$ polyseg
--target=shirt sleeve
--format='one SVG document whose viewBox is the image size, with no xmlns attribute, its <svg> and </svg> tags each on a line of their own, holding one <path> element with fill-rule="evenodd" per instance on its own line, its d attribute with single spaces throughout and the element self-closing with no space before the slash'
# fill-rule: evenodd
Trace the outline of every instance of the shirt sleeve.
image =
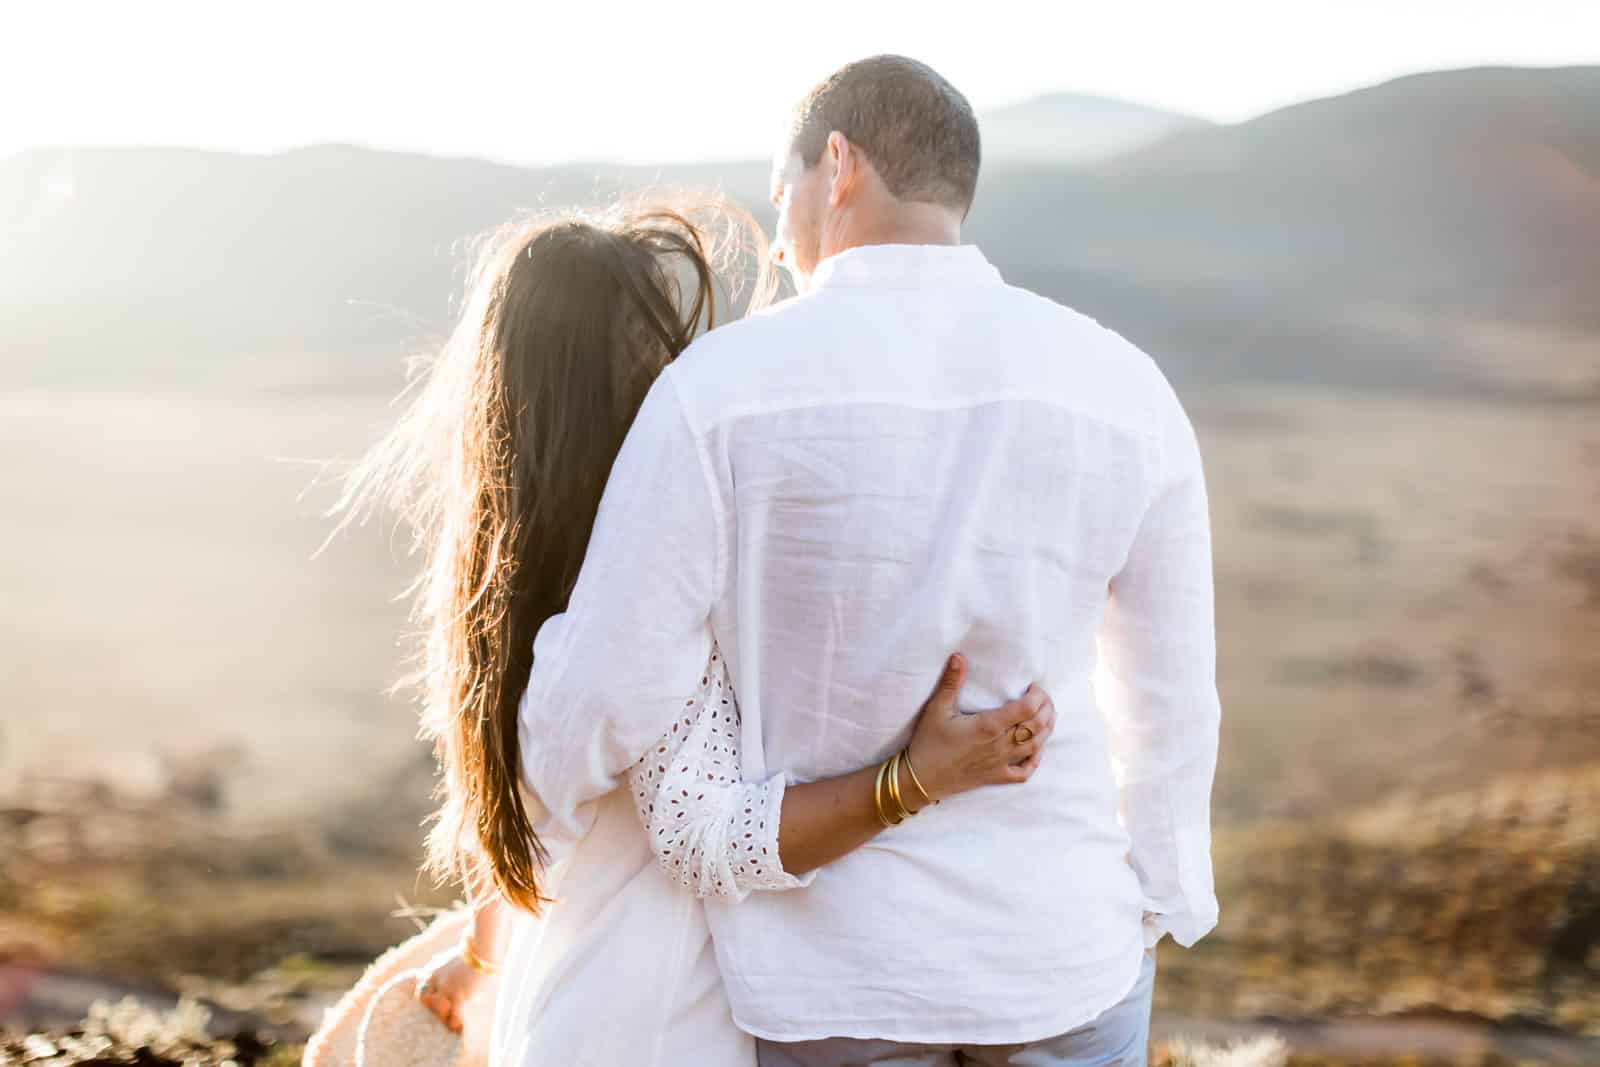
<svg viewBox="0 0 1600 1067">
<path fill-rule="evenodd" d="M 815 872 L 798 879 L 784 870 L 779 856 L 778 837 L 786 779 L 781 774 L 765 782 L 743 782 L 740 777 L 739 708 L 720 653 L 715 647 L 694 700 L 687 704 L 654 748 L 629 773 L 630 788 L 659 866 L 673 880 L 699 897 L 720 897 L 741 901 L 754 891 L 779 891 L 808 885 Z"/>
<path fill-rule="evenodd" d="M 1143 889 L 1148 946 L 1169 931 L 1180 944 L 1190 946 L 1216 925 L 1218 912 L 1210 856 L 1210 798 L 1217 758 L 1220 705 L 1217 691 L 1213 576 L 1208 502 L 1198 445 L 1191 423 L 1174 396 L 1169 395 L 1155 490 L 1123 568 L 1112 581 L 1105 619 L 1099 635 L 1100 668 L 1096 677 L 1097 697 L 1105 713 L 1123 822 L 1132 840 L 1132 861 Z"/>
<path fill-rule="evenodd" d="M 725 524 L 709 463 L 684 411 L 670 366 L 650 389 L 616 459 L 604 491 L 583 565 L 565 613 L 546 622 L 535 639 L 533 668 L 518 711 L 524 787 L 538 799 L 544 817 L 537 828 L 556 837 L 578 833 L 582 806 L 619 786 L 625 774 L 678 719 L 697 690 L 713 644 L 709 620 L 725 560 Z"/>
</svg>

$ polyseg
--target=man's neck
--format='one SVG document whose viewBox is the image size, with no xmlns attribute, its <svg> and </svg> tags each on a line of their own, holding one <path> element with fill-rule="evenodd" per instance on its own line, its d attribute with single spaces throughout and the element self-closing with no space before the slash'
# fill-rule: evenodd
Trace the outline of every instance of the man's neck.
<svg viewBox="0 0 1600 1067">
<path fill-rule="evenodd" d="M 844 213 L 837 217 L 837 224 L 825 245 L 825 256 L 832 256 L 856 247 L 891 244 L 952 246 L 961 244 L 960 220 L 947 209 L 934 204 L 914 203 L 897 203 L 892 210 Z"/>
</svg>

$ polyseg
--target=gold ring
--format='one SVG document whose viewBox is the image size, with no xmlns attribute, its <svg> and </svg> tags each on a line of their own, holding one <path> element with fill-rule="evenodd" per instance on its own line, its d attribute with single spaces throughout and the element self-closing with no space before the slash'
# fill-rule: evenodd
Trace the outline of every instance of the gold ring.
<svg viewBox="0 0 1600 1067">
<path fill-rule="evenodd" d="M 1024 724 L 1018 724 L 1013 727 L 1012 734 L 1013 742 L 1018 745 L 1024 745 L 1034 737 L 1034 733 L 1031 728 Z"/>
</svg>

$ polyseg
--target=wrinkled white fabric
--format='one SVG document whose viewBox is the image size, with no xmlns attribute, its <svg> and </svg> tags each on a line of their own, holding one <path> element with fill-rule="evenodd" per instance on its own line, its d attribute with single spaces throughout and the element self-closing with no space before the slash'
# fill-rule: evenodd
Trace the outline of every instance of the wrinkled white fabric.
<svg viewBox="0 0 1600 1067">
<path fill-rule="evenodd" d="M 489 1067 L 681 1067 L 756 1067 L 755 1043 L 734 1024 L 712 948 L 703 903 L 663 874 L 649 846 L 627 791 L 619 789 L 592 803 L 579 816 L 584 833 L 577 839 L 547 838 L 554 862 L 546 892 L 557 899 L 541 917 L 514 911 L 509 943 L 498 982 L 491 1026 Z M 536 799 L 531 798 L 531 813 L 540 813 Z"/>
<path fill-rule="evenodd" d="M 778 769 L 801 781 L 848 772 L 894 752 L 952 649 L 971 661 L 965 708 L 993 707 L 1038 681 L 1052 693 L 1060 719 L 1040 770 L 1025 787 L 990 787 L 952 798 L 821 871 L 807 889 L 706 905 L 734 1016 L 746 1031 L 783 1041 L 845 1036 L 1000 1045 L 1055 1035 L 1094 1018 L 1132 988 L 1147 940 L 1167 931 L 1190 945 L 1216 922 L 1209 852 L 1209 802 L 1218 728 L 1209 519 L 1200 456 L 1191 424 L 1162 374 L 1139 349 L 1080 314 L 1005 283 L 974 247 L 868 246 L 826 260 L 809 294 L 704 336 L 651 389 L 613 470 L 569 611 L 542 629 L 522 710 L 524 780 L 549 810 L 548 829 L 571 831 L 585 803 L 615 788 L 696 691 L 716 635 L 741 701 L 742 777 L 761 782 Z"/>
</svg>

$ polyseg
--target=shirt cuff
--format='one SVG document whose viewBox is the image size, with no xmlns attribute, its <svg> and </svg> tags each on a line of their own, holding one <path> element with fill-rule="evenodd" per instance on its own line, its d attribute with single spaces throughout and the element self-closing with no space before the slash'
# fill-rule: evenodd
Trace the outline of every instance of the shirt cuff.
<svg viewBox="0 0 1600 1067">
<path fill-rule="evenodd" d="M 783 868 L 778 847 L 779 829 L 782 817 L 782 802 L 789 783 L 788 773 L 780 773 L 762 783 L 764 819 L 746 820 L 745 826 L 765 824 L 766 834 L 757 834 L 757 841 L 747 853 L 746 865 L 739 880 L 744 891 L 784 891 L 808 887 L 816 877 L 814 870 L 799 876 L 793 875 Z"/>
<path fill-rule="evenodd" d="M 1154 947 L 1164 935 L 1170 934 L 1177 943 L 1186 948 L 1191 947 L 1217 925 L 1218 915 L 1214 910 L 1205 915 L 1196 915 L 1188 912 L 1172 913 L 1163 913 L 1152 911 L 1147 908 L 1143 916 L 1144 943 L 1146 948 Z"/>
</svg>

